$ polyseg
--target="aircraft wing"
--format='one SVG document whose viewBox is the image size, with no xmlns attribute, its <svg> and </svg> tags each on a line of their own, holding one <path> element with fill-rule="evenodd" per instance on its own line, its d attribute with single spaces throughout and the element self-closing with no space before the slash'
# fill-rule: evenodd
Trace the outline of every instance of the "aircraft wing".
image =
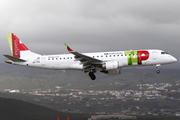
<svg viewBox="0 0 180 120">
<path fill-rule="evenodd" d="M 66 47 L 69 52 L 75 55 L 75 58 L 81 62 L 83 64 L 84 68 L 85 69 L 86 69 L 92 66 L 93 65 L 102 64 L 103 62 L 104 61 L 88 56 L 78 52 L 73 51 L 66 43 L 65 45 Z"/>
</svg>

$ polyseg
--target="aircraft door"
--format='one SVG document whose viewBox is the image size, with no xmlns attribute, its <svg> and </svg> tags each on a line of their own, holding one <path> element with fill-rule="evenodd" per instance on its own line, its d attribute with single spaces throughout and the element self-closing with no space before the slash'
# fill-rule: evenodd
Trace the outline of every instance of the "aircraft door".
<svg viewBox="0 0 180 120">
<path fill-rule="evenodd" d="M 41 64 L 43 67 L 46 63 L 46 57 L 41 57 Z"/>
<path fill-rule="evenodd" d="M 156 60 L 157 59 L 157 55 L 156 51 L 153 51 L 153 55 L 152 56 L 153 60 Z"/>
</svg>

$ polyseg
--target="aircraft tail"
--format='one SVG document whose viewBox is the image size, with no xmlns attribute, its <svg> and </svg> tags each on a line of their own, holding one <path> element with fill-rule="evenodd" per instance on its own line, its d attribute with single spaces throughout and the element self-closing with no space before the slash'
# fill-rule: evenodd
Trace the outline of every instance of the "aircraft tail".
<svg viewBox="0 0 180 120">
<path fill-rule="evenodd" d="M 31 57 L 34 57 L 41 56 L 41 55 L 31 52 L 20 40 L 14 33 L 7 33 L 7 36 L 9 43 L 12 55 L 14 58 L 18 58 L 23 60 L 27 60 Z"/>
</svg>

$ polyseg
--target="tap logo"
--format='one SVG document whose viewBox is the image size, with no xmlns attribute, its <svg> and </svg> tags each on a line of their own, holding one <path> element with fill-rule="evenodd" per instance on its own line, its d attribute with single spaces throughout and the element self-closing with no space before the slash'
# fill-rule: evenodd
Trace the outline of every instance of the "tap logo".
<svg viewBox="0 0 180 120">
<path fill-rule="evenodd" d="M 14 53 L 17 57 L 19 53 L 18 52 L 17 40 L 14 40 Z"/>
<path fill-rule="evenodd" d="M 142 65 L 142 61 L 144 61 L 148 59 L 149 57 L 149 52 L 144 50 L 145 51 L 125 51 L 125 56 L 127 56 L 128 64 L 128 65 L 132 65 L 134 64 L 137 65 L 135 64 Z"/>
</svg>

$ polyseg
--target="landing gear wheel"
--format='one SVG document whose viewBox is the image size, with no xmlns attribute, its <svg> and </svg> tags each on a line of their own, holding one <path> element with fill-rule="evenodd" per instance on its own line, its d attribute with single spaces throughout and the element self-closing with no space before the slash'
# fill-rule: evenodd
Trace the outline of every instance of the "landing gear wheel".
<svg viewBox="0 0 180 120">
<path fill-rule="evenodd" d="M 159 74 L 160 72 L 159 67 L 162 65 L 158 64 L 156 66 L 156 73 Z"/>
<path fill-rule="evenodd" d="M 96 78 L 96 77 L 93 72 L 89 72 L 89 77 L 90 75 L 91 80 L 95 80 Z"/>
<path fill-rule="evenodd" d="M 159 74 L 160 72 L 160 70 L 157 70 L 156 73 Z"/>
<path fill-rule="evenodd" d="M 94 74 L 92 77 L 91 75 L 91 80 L 95 80 L 96 78 L 96 76 Z"/>
</svg>

